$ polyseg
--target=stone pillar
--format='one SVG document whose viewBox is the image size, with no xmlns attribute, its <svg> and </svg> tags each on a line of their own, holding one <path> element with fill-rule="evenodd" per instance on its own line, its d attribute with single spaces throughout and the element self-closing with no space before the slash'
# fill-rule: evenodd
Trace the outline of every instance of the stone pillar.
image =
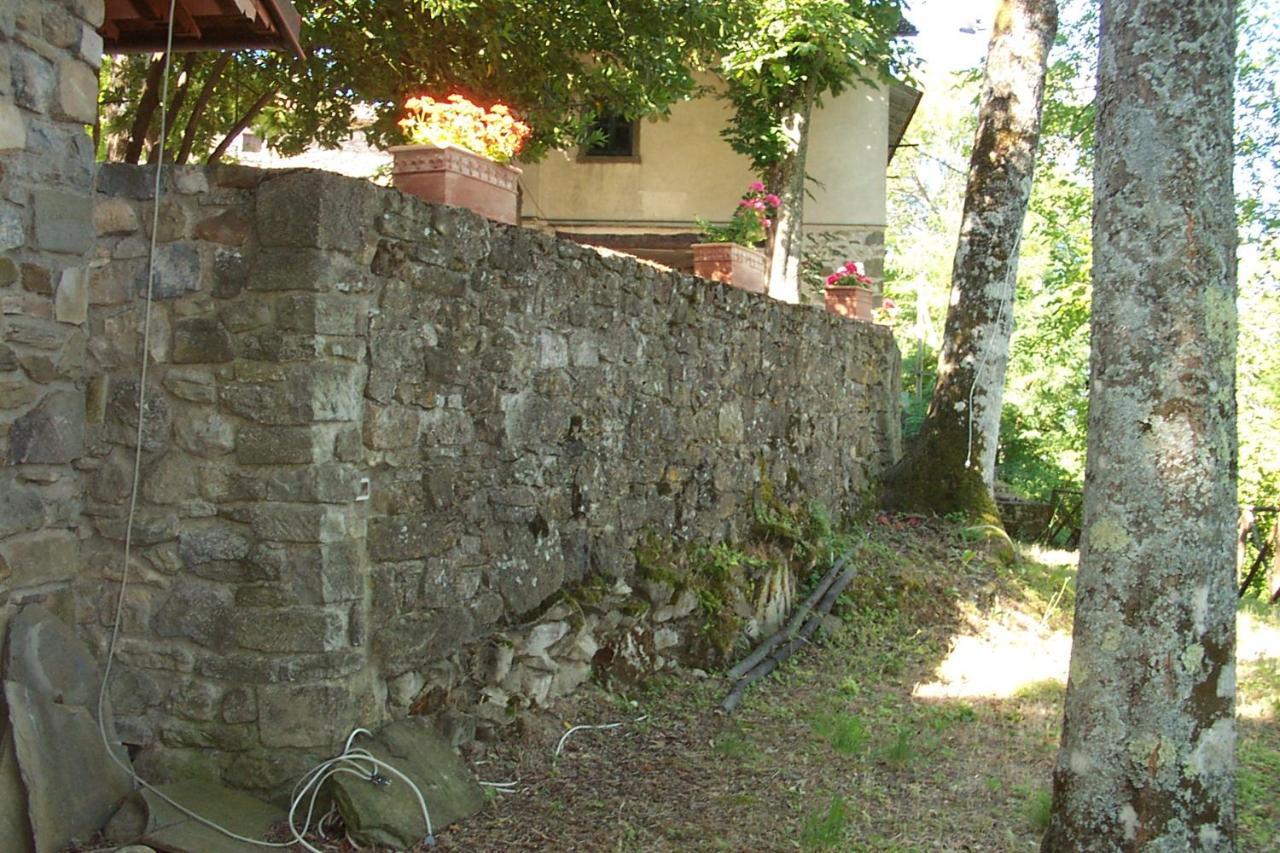
<svg viewBox="0 0 1280 853">
<path fill-rule="evenodd" d="M 318 757 L 331 753 L 356 725 L 375 726 L 386 717 L 368 669 L 366 528 L 361 445 L 369 303 L 356 259 L 361 222 L 374 221 L 358 201 L 313 172 L 266 179 L 267 173 L 227 166 L 167 169 L 162 186 L 150 326 L 148 395 L 143 415 L 141 489 L 133 533 L 134 553 L 111 695 L 123 739 L 142 748 L 135 765 L 146 778 L 160 781 L 193 773 L 218 775 L 236 787 L 277 794 Z M 138 374 L 155 172 L 145 167 L 105 165 L 99 175 L 88 375 L 92 401 L 84 482 L 87 534 L 79 601 L 82 630 L 104 651 L 118 591 L 127 500 L 136 445 Z"/>
<path fill-rule="evenodd" d="M 70 617 L 69 601 L 63 594 L 78 571 L 79 465 L 85 451 L 85 393 L 83 370 L 87 339 L 88 254 L 94 239 L 91 205 L 94 151 L 85 126 L 94 123 L 102 42 L 95 29 L 103 20 L 103 0 L 8 0 L 0 5 L 0 636 L 14 608 L 27 600 L 44 599 L 65 617 Z"/>
</svg>

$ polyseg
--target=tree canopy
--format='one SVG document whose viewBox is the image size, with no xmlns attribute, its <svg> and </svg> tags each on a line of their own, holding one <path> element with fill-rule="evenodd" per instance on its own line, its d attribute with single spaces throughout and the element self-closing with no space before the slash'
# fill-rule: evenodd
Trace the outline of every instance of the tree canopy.
<svg viewBox="0 0 1280 853">
<path fill-rule="evenodd" d="M 335 146 L 350 133 L 357 104 L 371 104 L 376 115 L 368 133 L 375 142 L 395 141 L 401 104 L 407 95 L 461 93 L 486 104 L 501 101 L 516 109 L 535 130 L 524 157 L 534 160 L 548 149 L 579 141 L 602 110 L 632 116 L 661 114 L 674 102 L 698 90 L 695 73 L 714 60 L 742 11 L 738 0 L 612 0 L 588 3 L 563 3 L 556 0 L 298 0 L 308 54 L 305 60 L 260 51 L 240 52 L 229 58 L 206 54 L 175 59 L 178 80 L 171 106 L 169 150 L 176 152 L 194 114 L 194 149 L 207 151 L 260 99 L 267 98 L 257 122 L 269 129 L 269 144 L 283 153 L 295 153 L 313 142 Z M 139 107 L 157 87 L 150 58 L 130 57 L 112 62 L 101 97 L 107 112 L 104 130 L 141 139 L 156 132 L 152 113 Z M 208 105 L 197 115 L 195 96 L 209 86 Z M 135 127 L 140 112 L 146 120 Z"/>
</svg>

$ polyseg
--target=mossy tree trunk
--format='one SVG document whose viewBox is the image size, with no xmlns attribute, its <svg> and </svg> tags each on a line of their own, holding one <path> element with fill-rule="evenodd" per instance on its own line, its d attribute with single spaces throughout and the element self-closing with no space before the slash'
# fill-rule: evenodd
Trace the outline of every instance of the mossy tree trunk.
<svg viewBox="0 0 1280 853">
<path fill-rule="evenodd" d="M 1003 387 L 1013 321 L 1012 308 L 1021 233 L 1032 182 L 1048 54 L 1058 27 L 1055 0 L 1000 0 L 987 56 L 977 131 L 970 162 L 962 224 L 953 267 L 950 303 L 933 397 L 921 431 L 908 442 L 903 459 L 886 475 L 882 496 L 886 508 L 940 513 L 961 512 L 972 519 L 999 526 L 992 491 Z"/>
<path fill-rule="evenodd" d="M 1048 853 L 1084 850 L 1234 850 L 1235 542 L 1235 223 L 1232 186 L 1234 2 L 1187 3 L 1182 0 L 1106 0 L 1102 6 L 1096 139 L 1091 376 L 1083 529 L 1073 645 L 1061 748 L 1055 768 L 1051 823 L 1041 848 Z"/>
<path fill-rule="evenodd" d="M 800 265 L 802 254 L 802 231 L 805 190 L 807 145 L 813 104 L 815 98 L 814 85 L 810 83 L 804 87 L 789 110 L 783 124 L 787 145 L 785 157 L 769 171 L 767 183 L 779 196 L 781 203 L 776 215 L 771 238 L 767 289 L 768 295 L 778 300 L 794 303 L 799 302 Z"/>
</svg>

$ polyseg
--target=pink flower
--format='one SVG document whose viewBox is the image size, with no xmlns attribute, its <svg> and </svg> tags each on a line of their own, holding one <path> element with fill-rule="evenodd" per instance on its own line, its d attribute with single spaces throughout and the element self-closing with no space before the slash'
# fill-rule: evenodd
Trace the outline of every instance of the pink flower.
<svg viewBox="0 0 1280 853">
<path fill-rule="evenodd" d="M 754 181 L 748 188 L 753 192 L 764 192 L 766 189 L 765 185 L 759 181 Z"/>
<path fill-rule="evenodd" d="M 781 199 L 775 194 L 769 194 L 765 196 L 765 201 L 771 206 L 775 208 L 779 207 L 781 203 Z"/>
<path fill-rule="evenodd" d="M 825 281 L 827 285 L 834 285 L 840 280 L 841 276 L 837 273 L 833 273 L 827 277 Z"/>
<path fill-rule="evenodd" d="M 762 221 L 763 226 L 766 228 L 770 228 L 772 225 L 772 221 L 768 218 L 764 218 Z"/>
</svg>

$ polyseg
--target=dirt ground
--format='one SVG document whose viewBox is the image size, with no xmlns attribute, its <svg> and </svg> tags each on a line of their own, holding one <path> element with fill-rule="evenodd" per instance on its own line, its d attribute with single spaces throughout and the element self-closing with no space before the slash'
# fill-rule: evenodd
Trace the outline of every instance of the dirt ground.
<svg viewBox="0 0 1280 853">
<path fill-rule="evenodd" d="M 951 528 L 878 524 L 858 550 L 866 569 L 845 595 L 828 634 L 752 691 L 733 717 L 716 709 L 729 685 L 718 676 L 692 673 L 640 686 L 598 685 L 515 727 L 499 742 L 480 746 L 471 759 L 478 778 L 490 783 L 491 801 L 482 813 L 440 835 L 437 851 L 685 851 L 689 850 L 1034 851 L 1048 818 L 1050 771 L 1057 747 L 1070 639 L 1074 554 L 1026 550 L 1011 568 L 985 562 Z M 1261 610 L 1241 613 L 1240 850 L 1274 850 L 1280 831 L 1280 619 Z"/>
</svg>

